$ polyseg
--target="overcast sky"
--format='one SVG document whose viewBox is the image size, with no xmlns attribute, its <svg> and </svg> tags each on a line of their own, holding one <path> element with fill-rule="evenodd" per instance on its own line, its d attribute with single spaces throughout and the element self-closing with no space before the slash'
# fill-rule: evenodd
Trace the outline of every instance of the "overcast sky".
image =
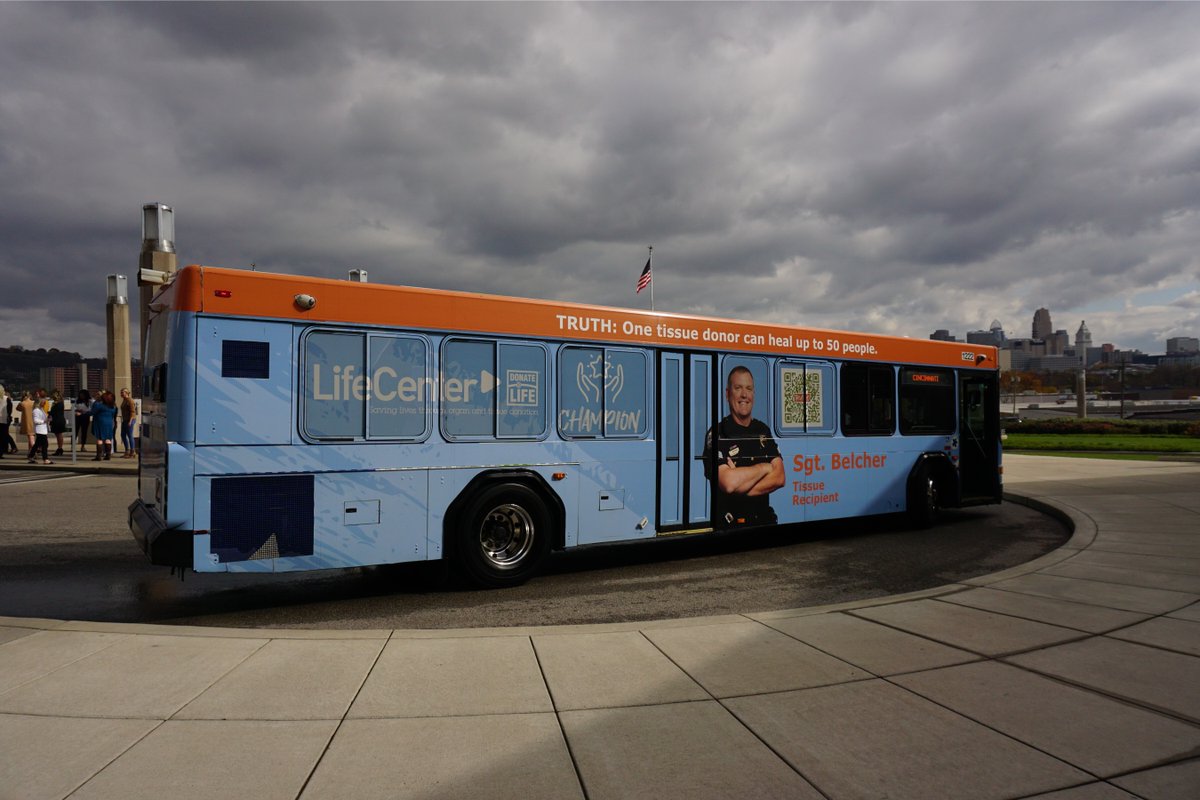
<svg viewBox="0 0 1200 800">
<path fill-rule="evenodd" d="M 104 354 L 105 275 L 136 273 L 143 202 L 173 205 L 179 261 L 342 278 L 351 266 L 368 270 L 372 281 L 648 308 L 648 292 L 634 295 L 635 281 L 653 244 L 656 310 L 927 337 L 937 327 L 962 335 L 999 319 L 1010 336 L 1029 336 L 1034 309 L 1049 307 L 1055 327 L 1074 332 L 1085 318 L 1095 341 L 1158 353 L 1167 337 L 1200 332 L 1200 4 L 843 4 L 88 4 L 0 3 L 0 343 Z"/>
</svg>

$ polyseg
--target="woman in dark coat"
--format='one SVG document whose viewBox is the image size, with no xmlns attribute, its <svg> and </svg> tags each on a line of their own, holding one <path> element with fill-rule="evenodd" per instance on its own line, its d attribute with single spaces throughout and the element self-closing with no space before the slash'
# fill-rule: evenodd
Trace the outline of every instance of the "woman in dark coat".
<svg viewBox="0 0 1200 800">
<path fill-rule="evenodd" d="M 57 447 L 54 456 L 63 456 L 63 435 L 66 429 L 65 404 L 60 390 L 56 389 L 51 392 L 51 404 L 49 412 L 49 431 L 56 436 Z"/>
<path fill-rule="evenodd" d="M 112 451 L 117 409 L 113 392 L 105 391 L 99 400 L 93 404 L 91 412 L 92 420 L 92 429 L 96 443 L 96 455 L 93 460 L 110 460 Z"/>
</svg>

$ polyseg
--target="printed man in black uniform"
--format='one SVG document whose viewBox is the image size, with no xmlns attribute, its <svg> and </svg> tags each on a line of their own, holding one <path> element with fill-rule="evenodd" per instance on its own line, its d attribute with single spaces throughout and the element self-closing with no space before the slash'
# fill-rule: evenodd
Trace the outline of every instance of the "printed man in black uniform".
<svg viewBox="0 0 1200 800">
<path fill-rule="evenodd" d="M 782 457 L 767 425 L 753 418 L 754 382 L 751 372 L 745 366 L 735 366 L 727 377 L 725 395 L 730 412 L 717 426 L 716 456 L 717 484 L 714 521 L 717 527 L 776 523 L 776 515 L 769 503 L 769 494 L 785 484 L 785 472 Z M 713 437 L 711 428 L 707 434 L 703 458 L 707 477 L 711 480 Z"/>
</svg>

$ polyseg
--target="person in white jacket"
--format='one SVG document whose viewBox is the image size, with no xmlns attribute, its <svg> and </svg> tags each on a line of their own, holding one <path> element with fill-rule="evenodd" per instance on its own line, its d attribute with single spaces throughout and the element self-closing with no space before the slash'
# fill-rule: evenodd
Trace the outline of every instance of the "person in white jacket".
<svg viewBox="0 0 1200 800">
<path fill-rule="evenodd" d="M 41 451 L 41 464 L 52 464 L 48 454 L 49 416 L 44 404 L 36 404 L 32 411 L 35 442 L 28 458 L 28 463 L 36 463 L 37 452 Z"/>
</svg>

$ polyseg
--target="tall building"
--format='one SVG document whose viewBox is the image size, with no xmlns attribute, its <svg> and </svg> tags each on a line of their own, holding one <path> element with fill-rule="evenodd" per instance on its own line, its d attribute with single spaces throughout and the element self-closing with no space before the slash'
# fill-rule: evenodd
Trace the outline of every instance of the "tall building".
<svg viewBox="0 0 1200 800">
<path fill-rule="evenodd" d="M 1046 337 L 1046 354 L 1052 356 L 1063 355 L 1070 345 L 1070 340 L 1069 333 L 1064 329 L 1058 329 Z"/>
<path fill-rule="evenodd" d="M 1166 339 L 1166 354 L 1183 354 L 1200 352 L 1200 337 L 1175 337 Z"/>
<path fill-rule="evenodd" d="M 1075 346 L 1077 350 L 1085 350 L 1092 347 L 1092 340 L 1090 332 L 1086 325 L 1086 321 L 1081 321 L 1081 324 L 1075 335 Z"/>
<path fill-rule="evenodd" d="M 995 339 L 998 343 L 1003 344 L 1006 340 L 1006 336 L 1002 324 L 997 320 L 993 320 L 990 329 Z"/>
<path fill-rule="evenodd" d="M 999 347 L 1003 347 L 1007 341 L 1005 335 L 1002 324 L 998 320 L 994 320 L 989 330 L 985 330 L 967 331 L 966 338 L 967 343 L 974 344 L 989 345 Z"/>
<path fill-rule="evenodd" d="M 1043 307 L 1038 309 L 1034 315 L 1032 325 L 1032 338 L 1040 340 L 1047 341 L 1053 333 L 1053 327 L 1049 310 Z"/>
</svg>

